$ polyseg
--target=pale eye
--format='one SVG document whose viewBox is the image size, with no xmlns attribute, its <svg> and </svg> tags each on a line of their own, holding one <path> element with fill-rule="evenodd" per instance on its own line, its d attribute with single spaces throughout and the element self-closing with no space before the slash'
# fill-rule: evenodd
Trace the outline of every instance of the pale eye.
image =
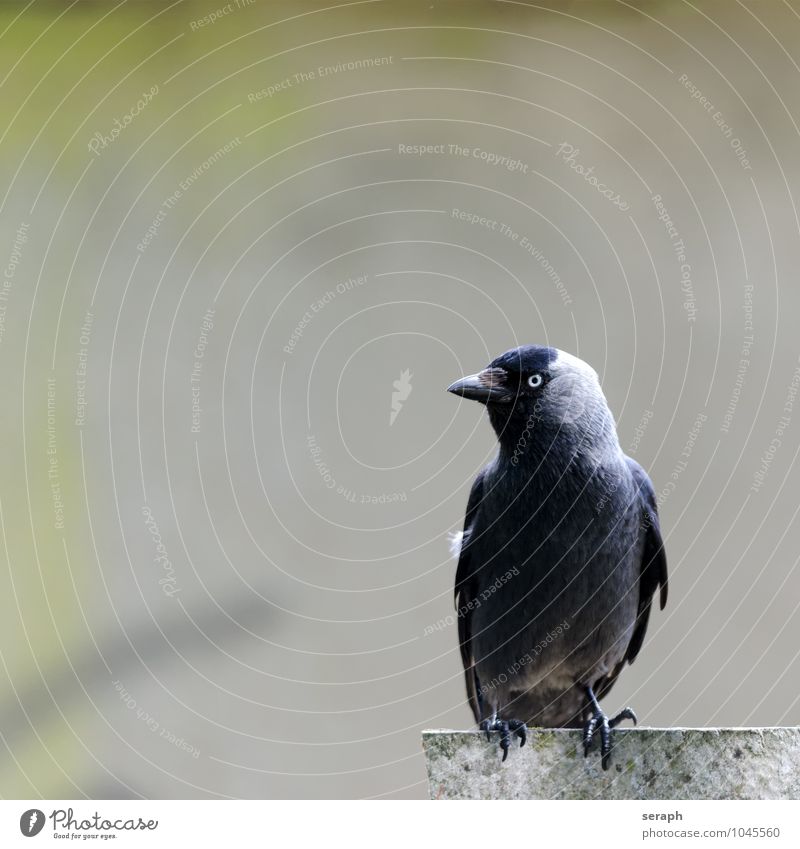
<svg viewBox="0 0 800 849">
<path fill-rule="evenodd" d="M 543 384 L 544 380 L 541 374 L 536 373 L 531 375 L 528 379 L 528 385 L 533 389 L 538 389 Z"/>
</svg>

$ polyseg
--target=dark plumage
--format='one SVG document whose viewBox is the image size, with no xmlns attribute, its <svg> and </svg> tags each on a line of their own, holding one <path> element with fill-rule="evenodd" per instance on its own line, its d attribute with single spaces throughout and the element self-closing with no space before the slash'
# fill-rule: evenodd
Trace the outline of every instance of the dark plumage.
<svg viewBox="0 0 800 849">
<path fill-rule="evenodd" d="M 636 718 L 629 708 L 610 720 L 601 711 L 597 701 L 609 692 L 625 664 L 635 660 L 644 639 L 653 595 L 659 590 L 662 609 L 667 599 L 667 570 L 653 487 L 644 469 L 620 450 L 615 423 L 593 369 L 576 357 L 549 347 L 527 346 L 504 353 L 482 372 L 454 383 L 448 391 L 485 404 L 499 441 L 498 455 L 479 474 L 470 493 L 463 534 L 454 541 L 458 556 L 455 591 L 461 649 L 470 706 L 482 729 L 499 731 L 505 760 L 511 733 L 525 741 L 525 724 L 553 727 L 584 727 L 587 752 L 597 730 L 601 737 L 604 768 L 609 766 L 611 729 L 623 718 Z"/>
</svg>

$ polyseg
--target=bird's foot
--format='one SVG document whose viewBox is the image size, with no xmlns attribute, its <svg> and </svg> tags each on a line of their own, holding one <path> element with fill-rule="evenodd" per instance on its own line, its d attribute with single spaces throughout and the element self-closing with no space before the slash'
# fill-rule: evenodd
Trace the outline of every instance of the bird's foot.
<svg viewBox="0 0 800 849">
<path fill-rule="evenodd" d="M 611 762 L 612 740 L 612 730 L 621 722 L 626 719 L 631 719 L 636 726 L 638 720 L 633 710 L 628 706 L 613 717 L 609 719 L 596 702 L 592 707 L 593 714 L 584 727 L 583 741 L 584 745 L 584 756 L 587 757 L 598 730 L 601 741 L 601 761 L 603 770 L 608 770 Z"/>
<path fill-rule="evenodd" d="M 527 738 L 527 731 L 525 723 L 519 720 L 499 720 L 495 718 L 491 720 L 483 720 L 480 724 L 480 729 L 486 733 L 487 740 L 491 742 L 491 731 L 497 731 L 500 735 L 500 747 L 503 753 L 502 762 L 506 760 L 510 746 L 512 733 L 520 738 L 520 747 L 524 746 Z"/>
</svg>

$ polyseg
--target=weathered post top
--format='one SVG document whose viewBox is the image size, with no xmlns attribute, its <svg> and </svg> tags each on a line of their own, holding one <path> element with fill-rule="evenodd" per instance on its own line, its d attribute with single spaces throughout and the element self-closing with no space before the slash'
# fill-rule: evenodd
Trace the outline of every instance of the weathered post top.
<svg viewBox="0 0 800 849">
<path fill-rule="evenodd" d="M 531 729 L 525 747 L 512 746 L 506 762 L 502 763 L 494 734 L 490 745 L 483 733 L 442 730 L 424 731 L 422 736 L 431 799 L 657 799 L 675 800 L 702 799 L 800 799 L 800 727 L 769 728 L 655 728 L 615 729 L 611 769 L 604 773 L 596 748 L 584 759 L 581 730 Z"/>
</svg>

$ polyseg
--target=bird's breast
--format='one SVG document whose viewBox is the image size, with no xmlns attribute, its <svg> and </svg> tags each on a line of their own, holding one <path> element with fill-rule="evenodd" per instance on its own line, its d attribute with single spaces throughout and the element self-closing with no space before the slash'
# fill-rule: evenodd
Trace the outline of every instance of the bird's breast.
<svg viewBox="0 0 800 849">
<path fill-rule="evenodd" d="M 636 612 L 631 592 L 638 580 L 637 559 L 641 557 L 637 515 L 624 477 L 616 481 L 610 490 L 607 475 L 593 480 L 566 476 L 544 488 L 534 475 L 525 485 L 509 486 L 510 480 L 490 481 L 469 539 L 476 603 L 473 632 L 486 648 L 507 644 L 510 655 L 567 624 L 571 637 L 562 641 L 564 647 L 583 640 L 597 621 L 609 616 L 612 628 L 628 629 Z M 619 624 L 613 617 L 619 612 Z"/>
</svg>

